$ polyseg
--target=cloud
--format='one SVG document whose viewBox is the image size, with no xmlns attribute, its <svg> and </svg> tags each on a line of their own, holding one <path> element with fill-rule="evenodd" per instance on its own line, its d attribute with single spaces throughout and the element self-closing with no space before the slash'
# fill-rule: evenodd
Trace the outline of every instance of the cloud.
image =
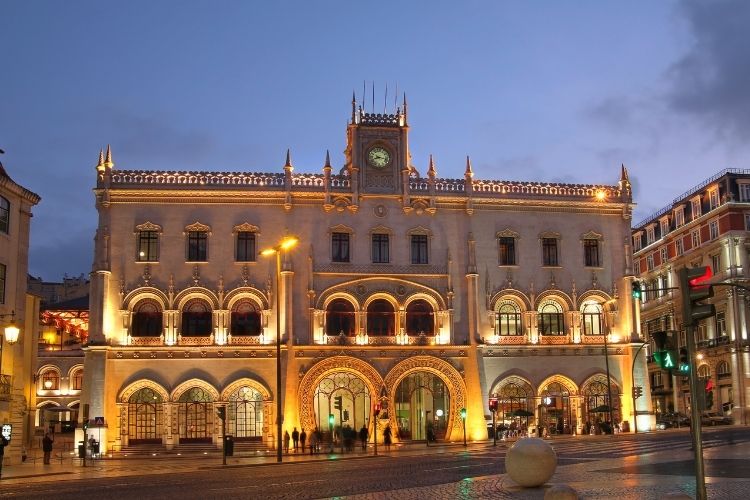
<svg viewBox="0 0 750 500">
<path fill-rule="evenodd" d="M 671 85 L 666 97 L 669 107 L 676 112 L 695 116 L 720 135 L 734 141 L 744 141 L 750 130 L 750 45 L 747 40 L 747 28 L 750 24 L 750 3 L 745 0 L 682 0 L 680 11 L 687 23 L 693 38 L 693 43 L 684 55 L 670 67 L 667 75 Z"/>
</svg>

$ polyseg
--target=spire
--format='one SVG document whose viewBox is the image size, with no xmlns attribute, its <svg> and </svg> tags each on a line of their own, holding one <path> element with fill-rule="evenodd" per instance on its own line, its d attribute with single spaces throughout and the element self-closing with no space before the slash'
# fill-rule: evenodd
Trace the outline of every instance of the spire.
<svg viewBox="0 0 750 500">
<path fill-rule="evenodd" d="M 104 166 L 104 154 L 102 149 L 100 149 L 98 160 L 98 162 L 96 166 L 97 171 L 103 171 L 105 167 Z"/>
<path fill-rule="evenodd" d="M 287 149 L 286 155 L 286 159 L 285 163 L 284 168 L 292 168 L 290 153 L 290 149 Z"/>
<path fill-rule="evenodd" d="M 404 91 L 403 98 L 403 111 L 404 121 L 404 125 L 406 125 L 407 121 L 407 105 L 406 94 Z"/>
<path fill-rule="evenodd" d="M 428 172 L 427 170 L 428 177 L 435 177 L 436 175 L 436 171 L 434 165 L 433 157 L 430 153 L 429 159 L 429 163 Z"/>
<path fill-rule="evenodd" d="M 467 154 L 466 161 L 466 168 L 464 176 L 473 177 L 473 173 L 470 158 Z"/>
<path fill-rule="evenodd" d="M 109 144 L 107 146 L 106 152 L 106 156 L 104 164 L 103 164 L 105 168 L 110 168 L 114 167 L 114 164 L 112 158 L 111 148 Z"/>
<path fill-rule="evenodd" d="M 324 168 L 331 169 L 330 158 L 329 150 L 327 150 L 326 153 L 326 158 Z"/>
<path fill-rule="evenodd" d="M 623 163 L 621 166 L 621 176 L 620 181 L 628 181 L 629 183 L 629 177 L 627 169 L 624 165 Z"/>
<path fill-rule="evenodd" d="M 352 112 L 351 123 L 354 124 L 356 120 L 356 98 L 354 90 L 353 91 L 352 96 L 352 100 L 351 105 L 352 103 Z"/>
</svg>

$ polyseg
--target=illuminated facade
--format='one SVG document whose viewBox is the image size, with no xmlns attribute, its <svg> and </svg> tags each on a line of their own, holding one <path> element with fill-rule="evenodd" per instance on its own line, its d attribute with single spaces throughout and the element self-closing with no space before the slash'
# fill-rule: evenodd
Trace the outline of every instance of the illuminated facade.
<svg viewBox="0 0 750 500">
<path fill-rule="evenodd" d="M 671 330 L 678 332 L 679 344 L 685 347 L 685 333 L 682 324 L 681 298 L 679 291 L 667 289 L 679 286 L 678 272 L 682 267 L 709 266 L 713 273 L 712 283 L 748 285 L 748 232 L 750 228 L 750 170 L 728 169 L 718 173 L 674 200 L 667 206 L 633 227 L 634 262 L 635 272 L 645 289 L 640 305 L 642 330 L 646 333 Z M 713 386 L 709 410 L 731 415 L 736 423 L 748 424 L 750 377 L 746 376 L 750 362 L 750 343 L 747 330 L 748 298 L 742 289 L 716 285 L 715 295 L 709 302 L 715 304 L 717 316 L 700 321 L 696 330 L 697 359 L 692 360 L 704 385 Z M 689 414 L 690 397 L 688 379 L 684 377 L 672 377 L 651 361 L 649 365 L 653 403 L 656 413 L 678 411 Z M 656 349 L 652 342 L 650 353 Z"/>
<path fill-rule="evenodd" d="M 617 184 L 605 186 L 476 180 L 468 158 L 463 179 L 439 179 L 432 158 L 423 177 L 412 164 L 409 150 L 406 102 L 394 114 L 366 114 L 353 100 L 343 168 L 334 170 L 327 155 L 321 174 L 295 173 L 289 153 L 281 173 L 147 171 L 115 169 L 110 152 L 100 156 L 95 193 L 99 219 L 91 284 L 90 340 L 86 350 L 83 402 L 91 404 L 91 416 L 106 417 L 106 446 L 115 448 L 157 442 L 169 447 L 192 442 L 221 443 L 216 407 L 226 406 L 229 432 L 237 438 L 274 446 L 277 398 L 282 398 L 285 430 L 327 428 L 330 414 L 338 425 L 373 428 L 372 406 L 380 402 L 379 431 L 389 424 L 396 440 L 462 440 L 461 408 L 467 408 L 467 439 L 487 439 L 488 398 L 500 397 L 500 419 L 530 425 L 538 422 L 571 433 L 588 420 L 602 419 L 610 388 L 616 420 L 633 420 L 631 361 L 636 347 L 631 296 L 630 242 L 631 187 L 624 167 Z M 275 259 L 258 256 L 260 249 L 275 246 L 288 233 L 300 238 L 297 247 L 281 252 L 278 284 Z M 282 388 L 276 390 L 276 339 L 281 333 Z M 643 430 L 649 423 L 650 400 L 639 399 Z M 637 384 L 646 384 L 645 358 L 634 365 Z M 606 382 L 605 334 L 609 341 L 610 385 Z"/>
</svg>

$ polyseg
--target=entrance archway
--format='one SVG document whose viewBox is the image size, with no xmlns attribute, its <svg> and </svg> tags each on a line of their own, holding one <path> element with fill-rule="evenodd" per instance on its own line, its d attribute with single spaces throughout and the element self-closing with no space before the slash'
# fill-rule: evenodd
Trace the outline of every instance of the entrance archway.
<svg viewBox="0 0 750 500">
<path fill-rule="evenodd" d="M 571 434 L 577 425 L 577 418 L 573 399 L 576 395 L 576 385 L 560 376 L 556 376 L 544 381 L 540 387 L 538 405 L 538 425 L 550 434 Z"/>
<path fill-rule="evenodd" d="M 450 393 L 444 381 L 438 376 L 430 372 L 416 371 L 403 378 L 399 384 L 394 397 L 398 436 L 402 440 L 428 440 L 445 439 L 446 432 L 450 421 Z"/>
<path fill-rule="evenodd" d="M 180 443 L 201 442 L 209 443 L 212 441 L 213 409 L 213 399 L 209 393 L 200 387 L 192 387 L 184 392 L 178 400 L 178 433 L 180 439 Z"/>
<path fill-rule="evenodd" d="M 370 392 L 364 380 L 357 375 L 349 372 L 340 371 L 328 374 L 318 384 L 314 394 L 313 407 L 316 427 L 320 429 L 327 429 L 329 424 L 329 415 L 334 415 L 334 428 L 349 427 L 358 431 L 362 426 L 369 427 L 370 415 L 372 406 Z M 341 398 L 341 409 L 335 409 L 337 398 Z"/>
<path fill-rule="evenodd" d="M 144 387 L 131 395 L 128 401 L 128 428 L 129 444 L 133 445 L 151 443 L 162 443 L 163 414 L 162 410 L 164 402 L 160 394 L 148 387 Z"/>
<path fill-rule="evenodd" d="M 244 441 L 262 440 L 263 432 L 263 395 L 257 390 L 248 386 L 241 386 L 230 395 L 227 406 L 227 435 L 233 435 L 235 440 Z"/>
</svg>

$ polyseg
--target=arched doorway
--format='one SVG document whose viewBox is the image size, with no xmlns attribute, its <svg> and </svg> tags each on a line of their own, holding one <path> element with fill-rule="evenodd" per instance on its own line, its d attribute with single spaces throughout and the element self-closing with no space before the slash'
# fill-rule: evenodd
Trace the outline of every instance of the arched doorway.
<svg viewBox="0 0 750 500">
<path fill-rule="evenodd" d="M 497 398 L 498 402 L 497 421 L 497 425 L 505 430 L 523 434 L 528 427 L 534 423 L 534 398 L 533 389 L 529 383 L 518 377 L 512 377 L 509 381 L 507 378 L 491 397 Z"/>
<path fill-rule="evenodd" d="M 539 418 L 539 425 L 550 434 L 570 434 L 575 425 L 575 418 L 571 401 L 571 395 L 569 389 L 560 382 L 550 382 L 540 391 Z"/>
<path fill-rule="evenodd" d="M 351 302 L 347 300 L 338 298 L 332 301 L 326 308 L 325 327 L 326 335 L 333 336 L 340 335 L 341 331 L 345 335 L 350 336 L 355 335 L 355 309 Z"/>
<path fill-rule="evenodd" d="M 242 299 L 233 305 L 231 312 L 231 321 L 230 332 L 232 336 L 257 336 L 261 334 L 262 330 L 261 312 L 259 307 L 252 301 L 248 299 Z"/>
<path fill-rule="evenodd" d="M 163 399 L 157 392 L 150 388 L 144 387 L 131 395 L 128 401 L 128 442 L 133 445 L 151 443 L 162 443 L 163 416 Z"/>
<path fill-rule="evenodd" d="M 406 376 L 399 384 L 395 396 L 395 415 L 398 428 L 398 437 L 402 440 L 413 440 L 440 439 L 444 439 L 451 418 L 450 411 L 450 393 L 442 379 L 438 376 L 430 372 L 417 371 Z"/>
<path fill-rule="evenodd" d="M 329 415 L 334 415 L 334 428 L 349 427 L 358 431 L 362 426 L 369 427 L 371 404 L 370 392 L 364 380 L 352 373 L 340 371 L 328 374 L 319 383 L 315 391 L 313 399 L 313 409 L 316 428 L 326 431 L 329 427 Z M 341 409 L 335 408 L 338 397 L 341 397 Z"/>
<path fill-rule="evenodd" d="M 162 333 L 163 313 L 160 305 L 155 299 L 145 299 L 138 302 L 133 311 L 130 335 L 133 337 L 159 337 Z"/>
<path fill-rule="evenodd" d="M 367 307 L 367 334 L 370 336 L 386 336 L 395 335 L 395 311 L 393 305 L 385 299 L 375 299 Z"/>
<path fill-rule="evenodd" d="M 178 400 L 178 428 L 180 443 L 199 442 L 211 443 L 212 431 L 211 427 L 213 422 L 212 401 L 211 395 L 203 389 L 198 387 L 192 387 L 183 393 Z"/>
<path fill-rule="evenodd" d="M 418 299 L 409 303 L 406 308 L 406 333 L 410 335 L 418 335 L 422 334 L 429 335 L 433 335 L 435 331 L 434 311 L 430 303 L 423 299 Z"/>
<path fill-rule="evenodd" d="M 253 388 L 246 386 L 242 386 L 235 391 L 230 395 L 227 407 L 228 413 L 228 425 L 227 434 L 234 436 L 235 440 L 243 441 L 261 440 L 263 428 L 263 398 L 260 392 Z"/>
<path fill-rule="evenodd" d="M 610 406 L 612 417 L 615 422 L 620 422 L 619 389 L 615 383 L 611 382 L 609 389 L 611 392 L 611 403 L 609 395 L 606 376 L 597 376 L 585 385 L 582 391 L 584 416 L 590 424 L 594 424 L 610 421 Z M 595 432 L 599 432 L 598 425 Z"/>
</svg>

